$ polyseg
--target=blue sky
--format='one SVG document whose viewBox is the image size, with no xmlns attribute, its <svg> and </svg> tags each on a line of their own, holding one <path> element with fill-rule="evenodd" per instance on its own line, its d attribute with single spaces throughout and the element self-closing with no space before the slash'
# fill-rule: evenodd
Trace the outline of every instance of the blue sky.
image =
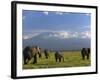
<svg viewBox="0 0 100 80">
<path fill-rule="evenodd" d="M 90 47 L 91 33 L 90 29 L 91 25 L 91 14 L 87 13 L 77 13 L 65 12 L 61 12 L 45 11 L 39 11 L 27 10 L 23 10 L 22 17 L 23 33 L 24 46 L 25 45 L 38 45 L 45 48 L 53 48 L 53 47 L 55 48 L 59 46 L 59 48 L 68 49 L 76 49 L 84 47 Z M 67 44 L 69 45 L 66 45 Z"/>
<path fill-rule="evenodd" d="M 26 40 L 29 37 L 30 38 L 38 35 L 38 33 L 49 32 L 57 32 L 62 33 L 63 37 L 64 36 L 64 32 L 66 37 L 68 33 L 69 37 L 71 35 L 75 35 L 76 33 L 76 36 L 82 36 L 87 38 L 88 37 L 89 39 L 90 35 L 90 28 L 91 24 L 90 26 L 91 22 L 90 24 L 91 18 L 91 14 L 87 13 L 76 13 L 64 12 L 60 12 L 44 11 L 39 11 L 27 10 L 23 10 L 23 15 L 22 13 L 23 19 L 22 17 L 23 25 L 23 36 L 27 37 Z M 59 34 L 58 36 L 60 36 Z"/>
<path fill-rule="evenodd" d="M 69 29 L 73 30 L 77 30 L 79 28 L 88 26 L 89 28 L 90 26 L 90 16 L 89 14 L 81 13 L 66 13 L 62 12 L 64 13 L 58 12 L 48 12 L 44 11 L 46 12 L 42 11 L 33 11 L 23 10 L 23 18 L 24 16 L 23 22 L 23 26 L 25 27 L 23 27 L 26 32 L 27 28 L 28 30 L 31 29 L 29 30 L 34 29 L 49 29 L 53 30 L 51 29 L 56 30 L 56 29 L 60 30 L 64 30 L 62 29 L 71 30 Z"/>
</svg>

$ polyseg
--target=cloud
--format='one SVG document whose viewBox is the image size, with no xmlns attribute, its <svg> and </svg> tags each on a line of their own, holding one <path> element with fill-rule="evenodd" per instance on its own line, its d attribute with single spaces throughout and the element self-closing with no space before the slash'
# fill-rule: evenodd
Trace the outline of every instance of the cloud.
<svg viewBox="0 0 100 80">
<path fill-rule="evenodd" d="M 23 35 L 23 39 L 29 39 L 39 35 L 41 33 L 33 33 L 29 34 Z"/>
<path fill-rule="evenodd" d="M 48 35 L 42 37 L 45 39 L 54 38 L 58 38 L 62 39 L 69 38 L 69 33 L 67 32 L 57 31 L 53 32 L 55 31 L 50 31 Z"/>
<path fill-rule="evenodd" d="M 56 12 L 57 15 L 63 15 L 63 12 Z M 50 13 L 47 11 L 42 12 L 46 15 L 48 15 Z"/>
<path fill-rule="evenodd" d="M 25 35 L 23 35 L 23 39 L 29 39 L 37 36 L 41 34 L 42 34 L 41 37 L 43 37 L 45 39 L 54 38 L 52 37 L 62 39 L 77 38 L 86 39 L 90 39 L 91 38 L 91 34 L 90 31 L 79 32 L 65 31 L 61 31 L 60 29 L 60 31 L 46 30 L 34 30 L 34 31 L 29 33 Z"/>
<path fill-rule="evenodd" d="M 90 29 L 90 25 L 86 26 L 81 27 L 81 29 Z"/>
<path fill-rule="evenodd" d="M 74 32 L 74 34 L 73 32 L 71 36 L 74 38 L 78 38 L 79 37 L 79 33 L 78 32 Z"/>
<path fill-rule="evenodd" d="M 22 16 L 23 21 L 26 17 L 27 16 Z"/>
<path fill-rule="evenodd" d="M 86 16 L 90 16 L 90 13 L 85 13 Z"/>
<path fill-rule="evenodd" d="M 91 30 L 91 26 L 89 25 L 87 26 L 82 26 L 78 28 L 77 29 L 81 31 Z"/>
<path fill-rule="evenodd" d="M 86 31 L 81 33 L 82 34 L 82 38 L 91 38 L 91 33 L 89 31 Z"/>
<path fill-rule="evenodd" d="M 53 32 L 47 36 L 45 36 L 46 40 L 48 38 L 52 38 L 53 37 L 62 39 L 75 38 L 79 38 L 84 39 L 82 38 L 87 39 L 91 38 L 91 33 L 88 31 L 81 32 L 77 32 L 65 31 L 55 31 L 57 32 Z"/>
<path fill-rule="evenodd" d="M 42 12 L 46 15 L 48 15 L 50 13 L 46 11 Z"/>
<path fill-rule="evenodd" d="M 69 38 L 70 37 L 70 33 L 66 31 L 67 32 L 64 31 L 56 33 L 58 34 L 58 37 L 63 38 Z"/>
<path fill-rule="evenodd" d="M 63 12 L 56 12 L 57 15 L 63 15 Z"/>
<path fill-rule="evenodd" d="M 79 34 L 78 32 L 74 32 L 66 31 L 52 31 L 52 33 L 51 31 L 49 35 L 44 37 L 44 38 L 48 39 L 46 38 L 52 38 L 53 37 L 63 39 L 73 38 L 77 38 Z"/>
</svg>

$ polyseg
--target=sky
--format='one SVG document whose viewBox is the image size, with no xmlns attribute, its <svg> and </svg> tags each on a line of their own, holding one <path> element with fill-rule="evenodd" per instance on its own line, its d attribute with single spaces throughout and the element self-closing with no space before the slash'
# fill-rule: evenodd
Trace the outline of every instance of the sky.
<svg viewBox="0 0 100 80">
<path fill-rule="evenodd" d="M 91 37 L 90 27 L 91 25 L 91 14 L 87 13 L 83 13 L 63 12 L 45 11 L 41 11 L 27 10 L 23 10 L 22 17 L 23 33 L 23 40 L 26 40 L 34 38 L 40 35 L 43 36 L 44 39 L 55 38 L 59 40 L 72 39 L 72 40 L 77 39 L 86 39 L 85 41 L 90 39 Z"/>
</svg>

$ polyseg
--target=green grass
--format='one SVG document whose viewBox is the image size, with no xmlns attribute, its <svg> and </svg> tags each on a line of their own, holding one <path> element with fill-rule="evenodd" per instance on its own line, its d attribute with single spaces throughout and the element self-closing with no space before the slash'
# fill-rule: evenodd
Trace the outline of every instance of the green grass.
<svg viewBox="0 0 100 80">
<path fill-rule="evenodd" d="M 63 52 L 64 60 L 64 62 L 56 62 L 54 56 L 54 52 L 49 53 L 49 56 L 51 56 L 47 59 L 46 60 L 44 54 L 42 54 L 42 58 L 39 59 L 38 57 L 38 60 L 37 64 L 32 64 L 32 60 L 30 60 L 28 64 L 24 65 L 23 63 L 23 69 L 32 69 L 45 68 L 54 68 L 67 67 L 76 67 L 89 66 L 91 65 L 91 60 L 89 59 L 90 60 L 85 59 L 87 60 L 82 60 L 81 56 L 80 51 L 65 51 L 67 52 Z"/>
</svg>

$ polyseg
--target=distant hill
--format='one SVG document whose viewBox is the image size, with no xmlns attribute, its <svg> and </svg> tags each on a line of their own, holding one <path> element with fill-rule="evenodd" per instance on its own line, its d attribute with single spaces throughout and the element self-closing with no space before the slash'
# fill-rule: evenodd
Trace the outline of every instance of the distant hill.
<svg viewBox="0 0 100 80">
<path fill-rule="evenodd" d="M 23 48 L 26 46 L 30 46 L 37 45 L 44 49 L 52 49 L 56 50 L 60 49 L 67 50 L 77 50 L 83 47 L 90 47 L 90 39 L 86 38 L 59 38 L 59 36 L 55 37 L 57 36 L 52 36 L 52 37 L 49 35 L 53 35 L 55 34 L 50 32 L 46 32 L 41 34 L 40 34 L 34 37 L 27 39 L 23 39 Z"/>
</svg>

